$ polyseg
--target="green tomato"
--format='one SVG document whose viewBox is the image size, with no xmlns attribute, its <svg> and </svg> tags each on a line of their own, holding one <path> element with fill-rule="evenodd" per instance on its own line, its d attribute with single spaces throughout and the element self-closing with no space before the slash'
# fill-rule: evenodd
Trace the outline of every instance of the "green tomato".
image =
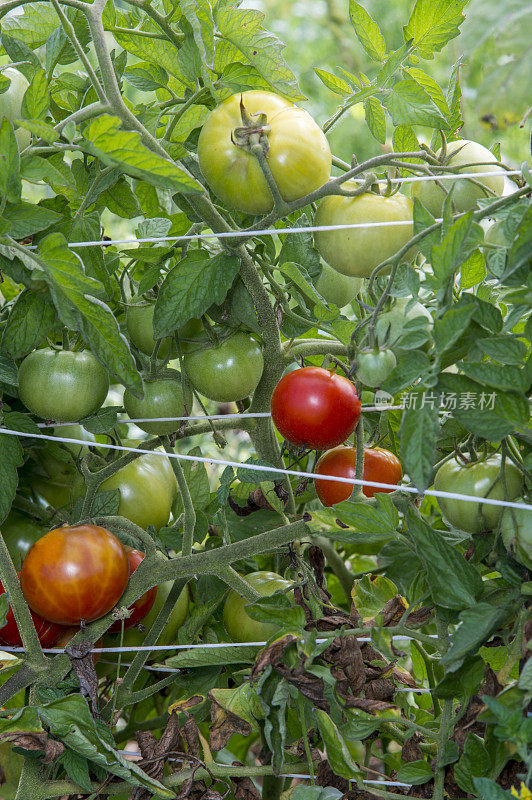
<svg viewBox="0 0 532 800">
<path fill-rule="evenodd" d="M 153 320 L 155 304 L 141 301 L 136 297 L 131 299 L 132 304 L 127 306 L 126 315 L 126 327 L 131 341 L 136 348 L 146 355 L 152 355 L 156 342 L 154 335 Z M 177 330 L 177 336 L 181 339 L 190 339 L 201 334 L 203 327 L 200 320 L 193 319 Z M 173 337 L 166 337 L 161 340 L 157 353 L 157 358 L 166 359 L 170 354 L 177 356 L 177 349 Z M 183 353 L 185 348 L 185 342 L 182 346 Z"/>
<path fill-rule="evenodd" d="M 388 197 L 370 193 L 365 193 L 354 197 L 332 196 L 324 198 L 320 203 L 314 218 L 314 225 L 321 226 L 383 222 L 405 222 L 406 224 L 388 227 L 376 227 L 356 228 L 327 231 L 316 231 L 315 236 L 316 246 L 322 257 L 329 265 L 343 275 L 368 278 L 375 267 L 393 255 L 413 237 L 413 208 L 412 201 L 404 195 L 398 194 Z M 348 182 L 344 185 L 350 188 L 352 184 Z"/>
<path fill-rule="evenodd" d="M 479 177 L 471 180 L 461 179 L 450 180 L 446 179 L 441 181 L 443 188 L 437 185 L 437 181 L 425 181 L 415 182 L 412 186 L 412 198 L 417 197 L 432 215 L 437 218 L 441 216 L 444 201 L 447 193 L 453 188 L 452 199 L 456 212 L 466 212 L 476 207 L 477 201 L 482 197 L 502 196 L 504 188 L 504 177 L 501 173 L 493 176 Z M 458 140 L 447 144 L 447 157 L 451 156 L 446 165 L 458 168 L 459 173 L 500 172 L 501 168 L 496 163 L 497 159 L 488 149 L 478 143 L 466 140 Z M 460 169 L 461 165 L 471 165 Z M 436 155 L 441 156 L 441 150 Z"/>
<path fill-rule="evenodd" d="M 317 290 L 324 298 L 327 302 L 335 305 L 341 309 L 348 305 L 360 291 L 362 284 L 362 279 L 343 275 L 324 262 L 323 267 L 321 272 L 315 285 Z"/>
<path fill-rule="evenodd" d="M 82 440 L 91 445 L 97 441 L 95 436 L 80 425 L 73 424 L 71 425 L 65 425 L 53 429 L 50 433 L 57 437 L 63 438 L 68 438 Z M 62 446 L 69 450 L 73 454 L 75 458 L 80 458 L 86 455 L 89 451 L 88 446 L 66 442 L 61 442 Z"/>
<path fill-rule="evenodd" d="M 225 602 L 223 613 L 224 625 L 231 639 L 236 642 L 261 642 L 267 640 L 277 632 L 278 628 L 275 624 L 262 622 L 253 619 L 247 614 L 245 607 L 249 602 L 235 591 L 231 590 Z M 292 584 L 274 572 L 261 571 L 246 575 L 245 580 L 263 597 L 272 596 L 276 591 L 288 589 Z"/>
<path fill-rule="evenodd" d="M 503 247 L 508 247 L 508 240 L 504 233 L 504 222 L 500 220 L 492 223 L 486 230 L 484 236 L 484 242 L 487 244 Z"/>
<path fill-rule="evenodd" d="M 375 332 L 378 343 L 382 345 L 386 343 L 393 348 L 398 338 L 403 334 L 406 323 L 411 320 L 421 317 L 425 317 L 429 328 L 433 327 L 433 320 L 429 311 L 419 302 L 412 302 L 410 298 L 399 298 L 395 303 L 391 309 L 378 317 L 375 327 Z"/>
<path fill-rule="evenodd" d="M 14 510 L 12 510 L 4 521 L 1 526 L 1 532 L 6 545 L 16 570 L 20 571 L 22 564 L 27 553 L 31 546 L 50 529 Z"/>
<path fill-rule="evenodd" d="M 192 406 L 192 392 L 187 382 L 183 387 L 180 372 L 168 370 L 163 378 L 143 381 L 144 398 L 137 398 L 127 389 L 124 394 L 124 405 L 126 412 L 131 419 L 137 419 L 165 417 L 181 417 L 190 413 Z M 155 435 L 171 434 L 179 429 L 181 422 L 176 420 L 164 422 L 137 422 L 138 427 L 150 434 Z"/>
<path fill-rule="evenodd" d="M 103 404 L 109 388 L 109 378 L 106 371 L 89 351 L 57 351 L 46 348 L 31 352 L 21 363 L 18 375 L 20 399 L 30 411 L 41 418 L 67 422 L 76 422 L 95 413 Z"/>
<path fill-rule="evenodd" d="M 155 454 L 142 454 L 101 483 L 98 491 L 110 491 L 118 488 L 120 495 L 118 513 L 145 530 L 150 524 L 158 530 L 168 523 L 173 503 L 177 495 L 177 483 L 170 460 L 167 456 Z"/>
<path fill-rule="evenodd" d="M 188 378 L 199 393 L 212 400 L 220 402 L 228 402 L 242 400 L 251 394 L 257 386 L 261 378 L 264 364 L 261 350 L 257 342 L 248 333 L 237 332 L 218 345 L 208 344 L 201 349 L 196 349 L 185 354 L 183 362 Z"/>
<path fill-rule="evenodd" d="M 1 75 L 10 79 L 11 82 L 6 91 L 0 94 L 0 118 L 5 117 L 11 122 L 22 117 L 21 109 L 24 96 L 29 84 L 24 75 L 14 68 L 10 67 L 1 71 Z M 29 146 L 31 140 L 31 136 L 30 132 L 20 127 L 15 130 L 15 134 L 19 149 L 22 150 Z"/>
<path fill-rule="evenodd" d="M 367 351 L 360 351 L 357 355 L 358 367 L 356 371 L 356 379 L 365 385 L 373 388 L 377 388 L 383 383 L 393 370 L 397 363 L 395 355 L 391 349 L 380 350 L 378 347 L 373 350 Z"/>
<path fill-rule="evenodd" d="M 261 90 L 252 90 L 230 96 L 211 112 L 201 131 L 198 143 L 198 157 L 201 170 L 210 188 L 228 206 L 249 214 L 267 214 L 273 207 L 273 198 L 257 158 L 251 152 L 235 143 L 235 129 L 242 129 L 241 101 L 254 122 L 260 125 L 259 114 L 266 113 L 267 133 L 269 148 L 267 162 L 282 197 L 289 203 L 319 188 L 330 178 L 331 152 L 325 135 L 309 114 L 278 95 Z"/>
<path fill-rule="evenodd" d="M 447 461 L 438 469 L 434 482 L 434 488 L 439 491 L 504 500 L 515 500 L 521 493 L 524 480 L 519 469 L 511 462 L 506 461 L 504 473 L 507 490 L 506 498 L 501 477 L 502 458 L 498 453 L 483 460 L 466 465 L 461 464 L 454 458 Z M 471 533 L 479 533 L 485 530 L 495 530 L 505 507 L 492 505 L 481 505 L 474 502 L 444 498 L 437 498 L 442 512 L 447 521 L 456 528 Z"/>
<path fill-rule="evenodd" d="M 518 561 L 529 569 L 532 569 L 532 512 L 528 510 L 511 508 L 504 508 L 501 518 L 501 534 L 504 545 L 510 554 Z M 517 501 L 525 503 L 528 501 L 520 499 Z"/>
</svg>

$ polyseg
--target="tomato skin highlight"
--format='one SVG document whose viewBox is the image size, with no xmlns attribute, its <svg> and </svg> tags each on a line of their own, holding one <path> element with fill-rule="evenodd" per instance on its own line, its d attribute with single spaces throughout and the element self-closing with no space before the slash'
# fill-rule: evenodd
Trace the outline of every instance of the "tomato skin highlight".
<svg viewBox="0 0 532 800">
<path fill-rule="evenodd" d="M 354 386 L 349 380 L 321 367 L 305 367 L 288 373 L 281 378 L 274 390 L 271 400 L 272 419 L 279 433 L 288 441 L 297 446 L 306 446 L 313 449 L 328 449 L 344 442 L 353 431 L 360 417 L 361 405 Z"/>
<path fill-rule="evenodd" d="M 319 188 L 329 179 L 331 168 L 331 151 L 325 135 L 309 114 L 278 95 L 263 90 L 251 90 L 228 97 L 211 112 L 202 128 L 198 142 L 198 159 L 201 170 L 210 188 L 226 205 L 248 214 L 266 214 L 273 208 L 273 199 L 258 160 L 252 153 L 232 142 L 233 130 L 242 127 L 241 98 L 249 116 L 265 113 L 267 117 L 269 152 L 267 157 L 269 166 L 282 197 L 287 201 L 295 200 Z"/>
<path fill-rule="evenodd" d="M 65 626 L 79 625 L 82 620 L 89 622 L 104 616 L 115 606 L 126 588 L 129 578 L 129 567 L 127 555 L 122 543 L 109 531 L 94 524 L 54 529 L 36 542 L 28 552 L 21 571 L 21 586 L 29 606 L 43 618 Z"/>
<path fill-rule="evenodd" d="M 124 629 L 131 628 L 146 617 L 154 604 L 157 594 L 157 587 L 153 587 L 148 590 L 127 609 L 131 612 L 129 617 L 124 620 Z M 134 573 L 137 568 L 144 558 L 145 554 L 138 550 L 124 545 L 128 559 L 130 577 Z M 121 621 L 115 621 L 109 629 L 108 633 L 120 632 L 122 625 Z"/>
<path fill-rule="evenodd" d="M 434 482 L 434 490 L 504 500 L 505 496 L 501 474 L 502 458 L 498 453 L 485 459 L 469 464 L 463 464 L 453 458 L 445 462 L 437 471 Z M 504 511 L 504 506 L 484 505 L 469 501 L 438 497 L 437 500 L 444 517 L 449 523 L 458 529 L 471 533 L 479 533 L 484 530 L 495 530 Z M 508 492 L 507 500 L 515 500 L 522 493 L 523 477 L 520 471 L 512 462 L 506 461 L 505 468 L 505 479 Z"/>
<path fill-rule="evenodd" d="M 315 232 L 315 244 L 321 256 L 329 265 L 340 273 L 347 276 L 368 278 L 375 267 L 393 255 L 413 237 L 413 205 L 411 199 L 399 194 L 389 197 L 371 193 L 365 193 L 354 197 L 336 196 L 328 196 L 320 202 L 314 218 L 314 225 L 319 226 L 382 222 L 405 222 L 409 224 L 384 227 L 351 228 Z M 348 181 L 344 186 L 351 188 Z"/>
<path fill-rule="evenodd" d="M 232 641 L 239 642 L 266 641 L 278 630 L 278 626 L 272 623 L 261 622 L 253 619 L 247 614 L 245 607 L 249 601 L 231 589 L 225 602 L 223 613 L 224 624 Z M 290 581 L 286 580 L 276 573 L 265 571 L 260 571 L 245 575 L 245 580 L 263 597 L 273 595 L 276 591 L 288 589 L 291 585 Z"/>
<path fill-rule="evenodd" d="M 36 613 L 30 608 L 30 613 L 33 620 L 38 637 L 42 647 L 50 647 L 55 644 L 64 632 L 64 627 L 53 623 L 45 619 Z M 23 644 L 11 606 L 9 606 L 6 618 L 6 623 L 0 630 L 0 643 L 11 646 L 19 647 Z M 5 593 L 4 587 L 0 581 L 0 595 Z"/>
<path fill-rule="evenodd" d="M 382 448 L 364 448 L 364 466 L 362 479 L 380 483 L 397 485 L 403 476 L 401 464 L 398 458 L 392 453 Z M 356 470 L 356 448 L 340 446 L 324 453 L 317 462 L 315 470 L 319 474 L 350 478 L 355 478 Z M 315 484 L 317 495 L 324 506 L 330 507 L 349 499 L 356 484 L 351 484 L 315 478 Z M 391 493 L 394 489 L 380 488 L 369 486 L 362 486 L 362 492 L 367 497 L 373 497 L 377 492 Z"/>
<path fill-rule="evenodd" d="M 56 351 L 49 348 L 45 348 L 31 352 L 20 364 L 18 376 L 20 397 L 25 406 L 33 413 L 42 418 L 65 422 L 76 422 L 96 412 L 103 404 L 109 388 L 109 378 L 107 372 L 89 351 Z"/>
</svg>

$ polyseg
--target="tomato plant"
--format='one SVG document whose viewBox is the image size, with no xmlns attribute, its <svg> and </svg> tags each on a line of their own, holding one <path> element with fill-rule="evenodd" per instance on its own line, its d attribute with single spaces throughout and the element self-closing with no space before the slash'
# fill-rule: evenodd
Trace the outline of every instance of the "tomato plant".
<svg viewBox="0 0 532 800">
<path fill-rule="evenodd" d="M 513 500 L 521 494 L 523 482 L 522 472 L 511 462 L 506 462 L 503 470 L 501 456 L 496 454 L 482 460 L 466 464 L 460 462 L 455 458 L 448 460 L 439 468 L 434 481 L 435 490 L 500 500 Z M 471 533 L 479 533 L 484 530 L 493 530 L 497 527 L 503 510 L 502 506 L 477 504 L 462 500 L 438 498 L 438 502 L 444 516 L 450 524 L 459 529 Z"/>
<path fill-rule="evenodd" d="M 328 197 L 320 202 L 313 221 L 316 226 L 353 225 L 361 225 L 361 227 L 315 232 L 316 246 L 324 260 L 337 271 L 346 276 L 368 278 L 374 268 L 392 256 L 412 238 L 412 201 L 401 193 L 388 197 L 370 193 L 366 193 L 355 197 L 335 196 Z M 398 225 L 384 228 L 374 227 L 362 227 L 363 223 L 378 223 L 380 222 L 398 222 Z M 357 188 L 353 183 L 348 188 Z"/>
<path fill-rule="evenodd" d="M 439 186 L 437 181 L 414 183 L 412 190 L 412 196 L 417 197 L 430 212 L 434 216 L 440 216 L 446 195 L 452 190 L 452 202 L 457 212 L 465 212 L 474 208 L 480 198 L 501 196 L 504 188 L 504 177 L 500 174 L 465 180 L 441 180 Z M 500 171 L 496 158 L 493 153 L 479 143 L 466 140 L 457 140 L 446 144 L 445 164 L 457 171 L 463 173 L 471 173 Z M 437 155 L 443 156 L 441 149 Z"/>
<path fill-rule="evenodd" d="M 56 643 L 64 632 L 64 628 L 60 625 L 54 623 L 47 620 L 32 610 L 30 610 L 31 615 L 36 632 L 42 647 L 50 647 Z M 11 646 L 18 647 L 22 646 L 22 641 L 17 623 L 10 604 L 8 608 L 5 625 L 0 628 L 0 643 Z M 0 583 L 0 595 L 5 593 L 4 586 Z"/>
<path fill-rule="evenodd" d="M 502 512 L 500 526 L 502 540 L 509 553 L 518 561 L 530 569 L 532 568 L 532 518 L 526 509 L 505 508 Z"/>
<path fill-rule="evenodd" d="M 371 350 L 358 351 L 357 356 L 357 362 L 356 379 L 360 381 L 364 385 L 375 388 L 381 385 L 395 368 L 397 361 L 392 349 L 386 349 L 380 350 L 378 347 Z"/>
<path fill-rule="evenodd" d="M 333 447 L 345 441 L 353 431 L 360 417 L 361 405 L 352 383 L 345 378 L 325 369 L 317 367 L 307 367 L 287 373 L 279 382 L 273 392 L 271 402 L 272 419 L 279 433 L 292 444 L 317 449 L 324 449 Z"/>
<path fill-rule="evenodd" d="M 361 479 L 384 484 L 396 485 L 402 480 L 403 472 L 399 459 L 391 452 L 379 447 L 365 447 L 364 452 L 364 467 Z M 315 471 L 319 474 L 348 478 L 356 478 L 356 448 L 339 446 L 323 454 L 317 462 Z M 333 506 L 349 498 L 358 485 L 315 478 L 316 493 L 324 506 Z M 387 488 L 379 488 L 364 485 L 360 488 L 366 497 L 372 497 L 378 492 L 388 493 L 395 490 Z"/>
<path fill-rule="evenodd" d="M 252 394 L 259 382 L 263 371 L 263 358 L 260 346 L 248 333 L 238 332 L 218 344 L 198 343 L 197 348 L 186 353 L 184 360 L 184 368 L 191 383 L 199 393 L 212 400 L 223 402 L 242 400 Z"/>
<path fill-rule="evenodd" d="M 22 73 L 13 67 L 9 67 L 2 70 L 1 77 L 10 81 L 8 88 L 0 94 L 0 119 L 4 117 L 13 123 L 16 119 L 20 119 L 23 99 L 26 91 L 29 85 L 27 80 Z M 16 127 L 15 132 L 19 150 L 25 149 L 30 143 L 31 139 L 31 135 L 29 131 L 21 127 Z"/>
<path fill-rule="evenodd" d="M 144 593 L 144 594 L 128 608 L 130 616 L 124 619 L 124 628 L 131 628 L 146 617 L 155 603 L 157 592 L 157 586 Z M 128 560 L 129 570 L 129 574 L 132 575 L 144 558 L 145 554 L 133 548 L 126 546 L 125 548 Z M 110 634 L 121 630 L 123 624 L 119 621 L 115 621 L 109 629 Z"/>
<path fill-rule="evenodd" d="M 72 527 L 65 527 L 52 530 L 33 545 L 24 561 L 21 572 L 21 586 L 29 606 L 45 619 L 63 625 L 77 625 L 83 620 L 89 622 L 105 615 L 114 607 L 125 590 L 129 577 L 128 556 L 120 541 L 106 529 L 91 524 Z"/>
<path fill-rule="evenodd" d="M 19 368 L 18 380 L 20 397 L 25 406 L 39 417 L 59 421 L 74 422 L 91 415 L 101 407 L 109 388 L 109 379 L 106 371 L 88 350 L 79 352 L 55 350 L 45 348 L 33 352 L 24 359 Z"/>
<path fill-rule="evenodd" d="M 228 97 L 210 114 L 202 128 L 198 144 L 198 157 L 201 170 L 211 189 L 227 205 L 249 214 L 265 214 L 273 207 L 273 198 L 257 159 L 251 150 L 253 144 L 246 135 L 246 128 L 256 134 L 267 130 L 267 148 L 265 152 L 272 175 L 284 200 L 295 200 L 318 188 L 328 180 L 331 167 L 331 154 L 327 140 L 322 131 L 307 112 L 274 93 L 255 90 Z M 242 105 L 249 120 L 242 120 Z"/>
<path fill-rule="evenodd" d="M 231 639 L 237 642 L 264 642 L 277 632 L 279 626 L 272 623 L 262 622 L 252 619 L 246 612 L 247 600 L 233 590 L 229 594 L 224 604 L 223 617 L 225 627 Z M 290 581 L 284 579 L 279 575 L 273 572 L 259 571 L 246 575 L 246 581 L 263 597 L 270 596 L 279 591 L 285 592 L 291 585 Z"/>
<path fill-rule="evenodd" d="M 181 417 L 192 412 L 192 392 L 188 384 L 182 381 L 181 374 L 174 370 L 168 370 L 163 378 L 142 381 L 144 396 L 140 399 L 127 390 L 124 395 L 124 408 L 131 419 L 143 419 L 173 417 Z M 178 420 L 173 421 L 145 422 L 137 422 L 138 427 L 150 434 L 157 435 L 169 434 L 177 431 L 182 423 Z"/>
</svg>

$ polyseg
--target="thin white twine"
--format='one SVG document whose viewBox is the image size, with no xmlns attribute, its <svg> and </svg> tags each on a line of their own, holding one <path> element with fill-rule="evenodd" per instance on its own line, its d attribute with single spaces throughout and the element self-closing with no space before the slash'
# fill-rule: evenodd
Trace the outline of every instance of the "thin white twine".
<svg viewBox="0 0 532 800">
<path fill-rule="evenodd" d="M 151 243 L 231 238 L 252 238 L 265 235 L 272 235 L 302 233 L 321 231 L 347 230 L 361 228 L 407 226 L 413 224 L 411 220 L 399 220 L 395 221 L 367 222 L 336 225 L 265 229 L 261 230 L 242 230 L 214 233 L 208 233 L 186 234 L 178 236 L 154 237 L 145 237 L 133 239 L 119 239 L 99 240 L 67 243 L 68 248 L 79 248 L 104 245 L 153 244 Z M 520 170 L 496 170 L 489 172 L 467 173 L 452 173 L 443 175 L 419 176 L 394 180 L 400 183 L 447 180 L 468 179 L 486 176 L 503 175 L 508 176 L 522 174 Z M 375 182 L 387 185 L 388 180 L 380 179 Z M 26 248 L 32 250 L 37 249 L 38 245 L 30 245 Z M 364 182 L 364 178 L 355 178 L 354 181 Z M 434 222 L 442 222 L 442 218 L 437 218 Z"/>
<path fill-rule="evenodd" d="M 383 489 L 394 490 L 398 489 L 407 493 L 462 500 L 479 504 L 501 506 L 519 509 L 532 510 L 532 505 L 497 499 L 428 489 L 421 492 L 414 487 L 336 476 L 296 470 L 290 470 L 257 464 L 248 464 L 240 462 L 176 453 L 117 445 L 96 442 L 90 444 L 97 447 L 114 450 L 159 456 L 200 463 L 247 469 L 277 474 L 290 475 L 297 477 L 311 478 Z M 41 439 L 87 446 L 89 442 L 79 439 L 58 437 L 14 430 L 0 427 L 0 434 L 5 434 L 29 438 Z"/>
</svg>

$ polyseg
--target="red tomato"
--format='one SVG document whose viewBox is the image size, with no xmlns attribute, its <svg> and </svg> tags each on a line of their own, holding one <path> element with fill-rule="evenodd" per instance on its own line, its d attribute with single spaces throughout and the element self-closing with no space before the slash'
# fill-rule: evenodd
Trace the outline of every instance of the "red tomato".
<svg viewBox="0 0 532 800">
<path fill-rule="evenodd" d="M 124 620 L 124 629 L 131 628 L 143 619 L 150 611 L 155 601 L 157 593 L 157 587 L 153 587 L 146 592 L 127 609 L 131 612 L 130 617 Z M 131 547 L 125 546 L 129 564 L 129 568 L 130 576 L 134 572 L 144 558 L 145 554 Z M 109 629 L 108 633 L 120 632 L 122 627 L 121 621 L 116 620 Z"/>
<path fill-rule="evenodd" d="M 64 631 L 63 627 L 47 621 L 30 609 L 30 613 L 32 617 L 38 637 L 42 647 L 51 647 L 57 641 Z M 0 630 L 0 642 L 6 645 L 18 647 L 22 646 L 22 641 L 14 615 L 11 606 L 9 606 L 6 619 L 6 623 Z M 0 582 L 0 594 L 3 594 L 5 590 Z"/>
<path fill-rule="evenodd" d="M 93 524 L 54 529 L 38 540 L 30 549 L 24 561 L 21 572 L 21 585 L 29 606 L 47 620 L 64 625 L 79 625 L 82 620 L 89 622 L 102 617 L 114 607 L 124 592 L 129 578 L 128 558 L 122 543 L 109 531 Z"/>
<path fill-rule="evenodd" d="M 377 482 L 396 485 L 401 479 L 403 474 L 400 462 L 394 454 L 384 449 L 376 448 L 364 448 L 364 466 L 362 479 Z M 338 447 L 323 454 L 317 462 L 315 471 L 319 474 L 350 478 L 354 478 L 356 470 L 356 449 L 352 447 Z M 320 479 L 315 479 L 316 490 L 319 498 L 324 506 L 332 506 L 349 498 L 353 490 L 354 485 Z M 390 493 L 393 489 L 380 489 L 370 486 L 362 486 L 362 492 L 367 497 L 373 497 L 376 492 Z"/>
<path fill-rule="evenodd" d="M 353 431 L 360 417 L 361 405 L 354 386 L 349 380 L 330 371 L 319 367 L 306 367 L 290 372 L 282 377 L 274 390 L 271 401 L 271 409 L 273 421 L 280 434 L 292 444 L 317 449 L 327 449 L 343 443 Z"/>
</svg>

